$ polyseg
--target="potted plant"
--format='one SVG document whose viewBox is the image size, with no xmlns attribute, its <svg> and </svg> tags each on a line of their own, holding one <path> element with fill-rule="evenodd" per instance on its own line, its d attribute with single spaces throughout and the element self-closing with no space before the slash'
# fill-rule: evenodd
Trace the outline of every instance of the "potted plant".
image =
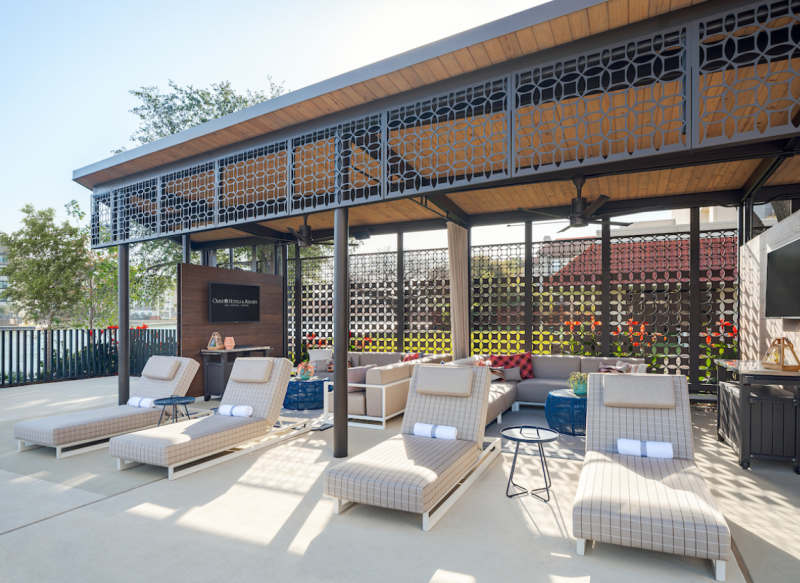
<svg viewBox="0 0 800 583">
<path fill-rule="evenodd" d="M 568 378 L 568 385 L 573 391 L 575 395 L 586 395 L 587 391 L 587 387 L 588 373 L 572 372 Z"/>
</svg>

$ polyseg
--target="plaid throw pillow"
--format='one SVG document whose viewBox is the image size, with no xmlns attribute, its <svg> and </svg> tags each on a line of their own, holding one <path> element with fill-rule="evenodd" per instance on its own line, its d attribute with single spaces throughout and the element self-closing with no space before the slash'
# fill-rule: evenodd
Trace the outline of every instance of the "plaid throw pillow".
<svg viewBox="0 0 800 583">
<path fill-rule="evenodd" d="M 407 362 L 417 360 L 421 357 L 419 353 L 412 353 L 410 354 L 406 354 L 403 358 L 403 362 Z"/>
<path fill-rule="evenodd" d="M 491 355 L 490 359 L 494 367 L 503 368 L 520 368 L 520 375 L 523 380 L 527 379 L 534 378 L 532 365 L 531 352 L 511 355 Z"/>
</svg>

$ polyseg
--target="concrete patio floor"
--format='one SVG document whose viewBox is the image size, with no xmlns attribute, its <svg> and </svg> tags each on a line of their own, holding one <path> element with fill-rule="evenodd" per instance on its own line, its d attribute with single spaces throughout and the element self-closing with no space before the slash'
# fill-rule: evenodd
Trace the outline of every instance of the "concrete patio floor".
<svg viewBox="0 0 800 583">
<path fill-rule="evenodd" d="M 59 581 L 229 581 L 289 578 L 300 581 L 470 582 L 475 581 L 632 582 L 713 581 L 711 562 L 596 543 L 584 557 L 577 556 L 571 525 L 572 503 L 581 466 L 579 460 L 547 458 L 554 484 L 550 505 L 529 497 L 507 499 L 504 492 L 512 455 L 503 453 L 431 532 L 423 533 L 419 516 L 360 505 L 340 516 L 332 516 L 332 501 L 322 495 L 324 470 L 340 462 L 331 455 L 332 431 L 312 432 L 290 442 L 251 454 L 169 483 L 164 469 L 142 466 L 118 473 L 106 449 L 56 461 L 52 448 L 16 453 L 12 424 L 23 419 L 116 404 L 116 378 L 106 378 L 0 390 L 0 582 Z M 800 565 L 800 510 L 800 479 L 784 464 L 755 464 L 749 473 L 738 469 L 731 452 L 716 442 L 708 416 L 700 414 L 696 420 L 697 459 L 727 518 L 753 581 L 792 581 Z M 354 455 L 399 432 L 400 420 L 395 418 L 387 431 L 350 429 L 350 452 Z M 528 484 L 541 479 L 537 458 L 525 457 L 518 465 L 519 483 Z M 735 561 L 728 562 L 727 581 L 738 583 L 746 580 Z"/>
</svg>

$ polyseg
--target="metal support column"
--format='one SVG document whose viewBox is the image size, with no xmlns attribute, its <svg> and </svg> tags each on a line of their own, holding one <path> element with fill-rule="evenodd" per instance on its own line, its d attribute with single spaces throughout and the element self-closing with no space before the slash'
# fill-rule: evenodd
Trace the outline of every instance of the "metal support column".
<svg viewBox="0 0 800 583">
<path fill-rule="evenodd" d="M 182 235 L 182 263 L 191 263 L 191 244 L 190 235 Z"/>
<path fill-rule="evenodd" d="M 217 250 L 215 249 L 211 249 L 207 251 L 208 257 L 207 255 L 208 259 L 207 265 L 211 267 L 217 267 Z"/>
<path fill-rule="evenodd" d="M 299 245 L 295 245 L 294 264 L 294 359 L 294 364 L 297 365 L 302 361 L 302 351 L 301 347 L 302 339 L 302 324 L 301 320 L 302 306 L 302 271 L 301 250 Z"/>
<path fill-rule="evenodd" d="M 531 352 L 533 347 L 533 284 L 532 280 L 533 276 L 532 221 L 526 221 L 525 225 L 524 274 L 524 279 L 523 284 L 524 294 L 524 348 L 525 352 Z"/>
<path fill-rule="evenodd" d="M 753 224 L 754 206 L 752 197 L 748 199 L 744 201 L 744 224 L 743 222 L 744 239 L 740 241 L 740 245 L 749 242 L 753 236 Z"/>
<path fill-rule="evenodd" d="M 274 244 L 273 247 L 273 274 L 277 275 L 286 274 L 286 265 L 285 261 L 287 253 L 286 246 Z M 284 270 L 281 272 L 278 270 L 280 269 Z"/>
<path fill-rule="evenodd" d="M 229 270 L 234 268 L 234 248 L 229 248 L 228 256 L 229 254 L 228 266 Z"/>
<path fill-rule="evenodd" d="M 129 277 L 129 244 L 120 244 L 118 248 L 118 322 L 119 326 L 118 333 L 118 405 L 126 405 L 130 395 L 130 334 Z"/>
<path fill-rule="evenodd" d="M 349 347 L 349 227 L 348 208 L 335 208 L 334 215 L 334 417 L 333 454 L 335 458 L 348 457 L 348 388 L 347 347 Z"/>
<path fill-rule="evenodd" d="M 257 263 L 258 263 L 257 256 L 257 246 L 253 245 L 252 247 L 251 245 L 251 272 L 257 272 L 258 268 Z"/>
<path fill-rule="evenodd" d="M 471 226 L 467 225 L 466 227 L 467 233 L 467 257 L 468 301 L 468 334 L 469 342 L 468 355 L 472 357 L 473 349 L 473 334 L 472 336 L 473 328 L 472 298 L 473 290 L 472 263 L 472 237 Z"/>
<path fill-rule="evenodd" d="M 285 358 L 289 359 L 288 318 L 288 250 L 287 246 L 280 246 L 280 249 L 276 244 L 275 249 L 275 275 L 282 275 L 283 279 L 283 354 Z M 280 259 L 280 274 L 277 273 L 278 269 L 278 259 Z"/>
<path fill-rule="evenodd" d="M 690 261 L 689 325 L 689 389 L 699 390 L 699 384 L 700 374 L 699 370 L 700 330 L 701 321 L 700 298 L 700 207 L 692 207 L 690 211 L 690 239 L 689 243 Z"/>
<path fill-rule="evenodd" d="M 610 220 L 606 218 L 602 220 L 601 233 L 601 316 L 599 319 L 601 323 L 601 355 L 605 357 L 610 356 L 611 304 L 611 259 Z"/>
<path fill-rule="evenodd" d="M 404 281 L 404 236 L 403 232 L 397 232 L 397 283 L 396 296 L 397 300 L 396 311 L 396 352 L 404 352 L 404 318 L 405 314 Z"/>
</svg>

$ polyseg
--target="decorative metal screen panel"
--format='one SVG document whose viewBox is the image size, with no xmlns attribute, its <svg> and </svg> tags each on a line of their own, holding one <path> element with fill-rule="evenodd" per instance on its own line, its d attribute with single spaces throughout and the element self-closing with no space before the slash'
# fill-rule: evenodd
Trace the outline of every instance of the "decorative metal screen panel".
<svg viewBox="0 0 800 583">
<path fill-rule="evenodd" d="M 525 351 L 525 295 L 529 285 L 525 280 L 525 261 L 524 244 L 506 244 L 500 245 L 475 246 L 471 248 L 471 317 L 472 322 L 471 345 L 473 354 L 513 354 Z"/>
<path fill-rule="evenodd" d="M 105 193 L 93 194 L 91 198 L 91 246 L 94 248 L 109 245 L 113 243 L 114 226 L 112 219 L 112 192 L 103 192 Z"/>
<path fill-rule="evenodd" d="M 397 290 L 397 252 L 389 253 L 360 254 L 350 255 L 350 329 L 352 333 L 351 343 L 357 351 L 368 352 L 374 351 L 383 352 L 397 352 L 396 336 L 398 317 Z"/>
<path fill-rule="evenodd" d="M 333 343 L 333 288 L 334 262 L 332 257 L 315 257 L 301 260 L 302 266 L 302 289 L 299 298 L 302 303 L 301 312 L 301 333 L 304 338 L 308 338 L 311 334 L 327 343 Z"/>
<path fill-rule="evenodd" d="M 446 249 L 411 251 L 404 252 L 404 352 L 436 353 L 451 353 L 450 322 L 450 290 L 448 253 Z"/>
<path fill-rule="evenodd" d="M 218 161 L 218 177 L 219 225 L 244 222 L 256 219 L 283 216 L 288 213 L 287 195 L 288 191 L 288 143 L 284 141 L 244 152 L 223 158 Z"/>
<path fill-rule="evenodd" d="M 561 167 L 573 167 L 604 161 L 682 149 L 688 147 L 686 115 L 687 71 L 686 28 L 678 28 L 667 32 L 519 72 L 514 75 L 514 175 L 525 175 Z"/>
<path fill-rule="evenodd" d="M 208 227 L 213 227 L 214 223 L 215 187 L 215 164 L 211 162 L 165 175 L 161 177 L 160 217 L 160 233 L 167 233 L 189 232 Z"/>
<path fill-rule="evenodd" d="M 391 110 L 387 114 L 387 196 L 399 196 L 430 191 L 443 187 L 484 181 L 508 176 L 508 114 L 507 78 L 502 78 L 448 93 Z"/>
<path fill-rule="evenodd" d="M 288 312 L 287 319 L 287 332 L 288 357 L 292 362 L 296 362 L 295 353 L 296 355 L 295 340 L 295 302 L 297 301 L 295 285 L 295 270 L 294 261 L 287 261 L 287 308 Z"/>
<path fill-rule="evenodd" d="M 689 333 L 690 243 L 688 234 L 664 234 L 666 235 L 615 237 L 611 239 L 611 351 L 613 355 L 643 357 L 651 372 L 689 375 Z"/>
<path fill-rule="evenodd" d="M 694 70 L 697 98 L 694 125 L 697 129 L 694 136 L 694 146 L 705 146 L 796 132 L 800 126 L 800 1 L 784 1 L 755 4 L 748 8 L 729 12 L 695 23 L 698 45 Z"/>
<path fill-rule="evenodd" d="M 601 307 L 601 251 L 599 239 L 546 241 L 533 243 L 532 256 L 532 353 L 537 354 L 567 354 L 600 355 L 600 328 L 598 318 Z"/>
<path fill-rule="evenodd" d="M 701 233 L 700 248 L 700 293 L 701 303 L 699 380 L 703 383 L 716 384 L 716 369 L 714 358 L 738 358 L 739 349 L 738 326 L 738 242 L 736 230 L 712 231 Z"/>
<path fill-rule="evenodd" d="M 293 140 L 292 211 L 304 212 L 356 202 L 370 201 L 381 197 L 381 166 L 380 162 L 381 142 L 381 119 L 379 114 L 370 117 L 357 120 L 307 134 Z"/>
<path fill-rule="evenodd" d="M 159 181 L 157 177 L 118 188 L 113 191 L 114 203 L 112 215 L 113 235 L 113 241 L 118 242 L 149 239 L 158 235 L 158 191 Z"/>
</svg>

